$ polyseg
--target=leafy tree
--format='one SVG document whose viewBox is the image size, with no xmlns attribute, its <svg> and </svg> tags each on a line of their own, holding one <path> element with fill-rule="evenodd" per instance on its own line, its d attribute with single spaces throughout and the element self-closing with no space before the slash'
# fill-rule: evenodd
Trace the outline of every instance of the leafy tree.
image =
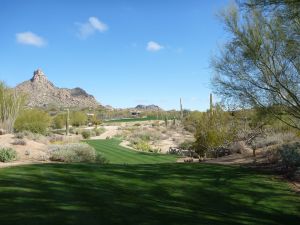
<svg viewBox="0 0 300 225">
<path fill-rule="evenodd" d="M 70 116 L 72 126 L 76 126 L 77 127 L 83 125 L 85 125 L 87 123 L 87 119 L 88 119 L 86 114 L 84 112 L 76 111 L 74 112 L 72 112 Z"/>
<path fill-rule="evenodd" d="M 201 114 L 198 120 L 195 136 L 196 141 L 195 142 L 195 148 L 198 153 L 203 156 L 208 152 L 213 150 L 219 147 L 225 146 L 234 140 L 237 132 L 236 130 L 234 121 L 229 112 L 223 111 L 220 106 L 216 106 L 213 112 L 209 111 Z"/>
<path fill-rule="evenodd" d="M 300 16 L 300 12 L 299 7 L 300 9 L 300 4 L 299 0 L 250 0 L 242 2 L 241 6 L 243 6 L 247 9 L 248 8 L 255 8 L 259 7 L 260 8 L 268 11 L 271 10 L 275 10 L 279 11 L 282 16 L 289 19 L 299 18 Z"/>
<path fill-rule="evenodd" d="M 25 96 L 19 93 L 18 93 L 14 90 L 7 87 L 4 83 L 0 81 L 0 128 L 3 129 L 8 132 L 12 132 L 13 131 L 13 127 L 16 119 L 25 102 Z"/>
<path fill-rule="evenodd" d="M 94 114 L 91 119 L 91 122 L 94 126 L 95 124 L 96 129 L 97 127 L 97 126 L 101 124 L 101 120 L 98 118 L 96 114 Z"/>
<path fill-rule="evenodd" d="M 65 127 L 66 125 L 66 114 L 64 113 L 65 114 L 60 114 L 56 115 L 53 119 L 53 128 L 57 129 L 61 129 Z"/>
<path fill-rule="evenodd" d="M 41 110 L 35 109 L 27 109 L 20 113 L 20 114 L 16 120 L 14 127 L 17 132 L 24 131 L 30 131 L 34 133 L 36 133 L 45 134 L 47 130 L 51 123 L 51 117 L 45 112 Z"/>
<path fill-rule="evenodd" d="M 221 96 L 229 105 L 234 106 L 250 108 L 254 107 L 263 109 L 274 117 L 295 128 L 300 129 L 300 74 L 300 25 L 299 13 L 288 17 L 284 16 L 292 6 L 298 13 L 300 10 L 300 4 L 295 1 L 279 1 L 281 7 L 270 7 L 276 5 L 274 1 L 265 1 L 266 5 L 257 4 L 264 1 L 254 0 L 245 3 L 254 3 L 250 6 L 248 5 L 246 10 L 239 9 L 234 5 L 230 7 L 226 11 L 222 13 L 222 18 L 226 28 L 229 32 L 232 38 L 226 44 L 218 56 L 214 58 L 212 64 L 216 74 L 212 81 L 215 92 Z M 267 2 L 270 3 L 268 8 Z"/>
</svg>

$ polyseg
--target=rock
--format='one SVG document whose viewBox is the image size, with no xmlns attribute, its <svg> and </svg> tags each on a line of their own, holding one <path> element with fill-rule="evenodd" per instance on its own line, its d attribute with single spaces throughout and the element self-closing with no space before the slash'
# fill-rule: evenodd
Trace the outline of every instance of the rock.
<svg viewBox="0 0 300 225">
<path fill-rule="evenodd" d="M 52 82 L 51 83 L 41 69 L 37 69 L 39 70 L 34 71 L 33 77 L 29 80 L 22 83 L 16 86 L 16 89 L 18 92 L 22 92 L 26 94 L 28 98 L 28 103 L 26 104 L 30 107 L 53 107 L 51 106 L 60 107 L 88 108 L 96 108 L 101 106 L 92 95 L 89 94 L 84 90 L 78 87 L 73 89 L 61 88 L 56 87 Z"/>
</svg>

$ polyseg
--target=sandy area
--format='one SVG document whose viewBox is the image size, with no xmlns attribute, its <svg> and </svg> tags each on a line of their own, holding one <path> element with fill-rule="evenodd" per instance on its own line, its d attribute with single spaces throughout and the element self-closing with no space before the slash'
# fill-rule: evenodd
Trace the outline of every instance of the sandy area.
<svg viewBox="0 0 300 225">
<path fill-rule="evenodd" d="M 47 157 L 47 145 L 45 144 L 39 143 L 25 138 L 23 139 L 26 143 L 26 145 L 15 145 L 11 144 L 17 139 L 12 134 L 8 134 L 4 135 L 0 135 L 0 146 L 7 147 L 9 147 L 15 149 L 18 155 L 18 161 L 5 163 L 0 162 L 0 168 L 3 167 L 18 165 L 36 163 L 42 163 L 46 161 Z"/>
</svg>

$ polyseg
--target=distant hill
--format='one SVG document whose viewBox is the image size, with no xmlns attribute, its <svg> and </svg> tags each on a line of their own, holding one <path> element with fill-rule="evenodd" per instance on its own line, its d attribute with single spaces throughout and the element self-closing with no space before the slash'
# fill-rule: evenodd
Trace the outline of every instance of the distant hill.
<svg viewBox="0 0 300 225">
<path fill-rule="evenodd" d="M 17 91 L 25 93 L 28 97 L 28 106 L 33 107 L 46 107 L 50 106 L 63 107 L 85 108 L 89 107 L 94 108 L 101 106 L 92 95 L 89 94 L 84 90 L 78 87 L 73 89 L 61 88 L 56 87 L 53 83 L 49 81 L 45 74 L 39 69 L 34 72 L 33 77 L 29 80 L 22 83 L 16 86 Z"/>
<path fill-rule="evenodd" d="M 147 110 L 158 111 L 162 110 L 159 106 L 155 105 L 151 104 L 153 105 L 137 105 L 135 108 L 135 109 L 140 110 Z"/>
</svg>

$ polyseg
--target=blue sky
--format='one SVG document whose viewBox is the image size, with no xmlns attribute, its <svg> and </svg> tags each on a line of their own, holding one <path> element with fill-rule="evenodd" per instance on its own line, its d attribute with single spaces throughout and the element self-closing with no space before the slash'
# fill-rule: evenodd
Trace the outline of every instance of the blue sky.
<svg viewBox="0 0 300 225">
<path fill-rule="evenodd" d="M 226 36 L 222 25 L 215 15 L 228 4 L 228 0 L 97 0 L 54 0 L 50 1 L 44 0 L 1 0 L 0 5 L 0 80 L 4 80 L 8 85 L 13 86 L 30 78 L 35 69 L 41 68 L 52 82 L 59 87 L 80 87 L 93 94 L 100 103 L 117 107 L 132 107 L 138 104 L 156 104 L 166 109 L 179 108 L 179 97 L 183 98 L 184 108 L 196 110 L 206 110 L 209 104 L 210 80 L 213 73 L 209 65 L 211 57 L 215 54 Z"/>
</svg>

